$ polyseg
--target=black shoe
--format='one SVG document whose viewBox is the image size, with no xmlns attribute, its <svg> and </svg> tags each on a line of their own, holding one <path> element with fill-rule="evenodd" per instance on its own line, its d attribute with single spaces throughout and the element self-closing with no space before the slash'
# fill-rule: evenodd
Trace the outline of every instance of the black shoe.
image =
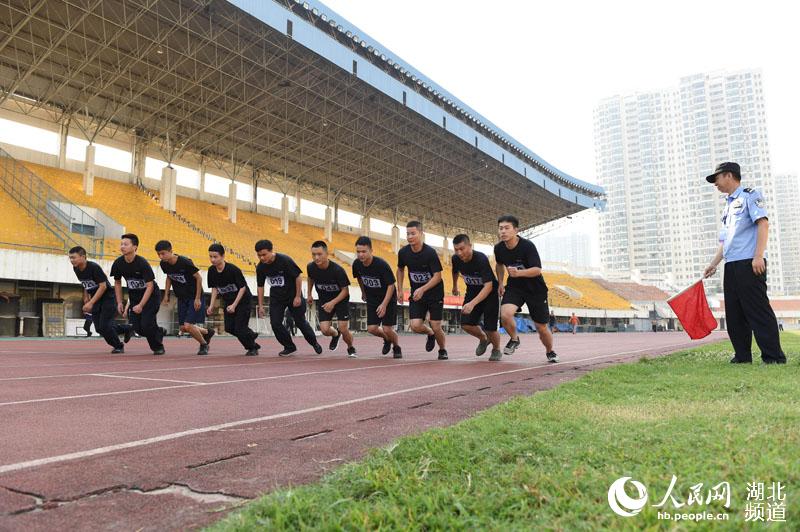
<svg viewBox="0 0 800 532">
<path fill-rule="evenodd" d="M 426 352 L 430 352 L 434 349 L 436 342 L 435 335 L 428 335 L 427 338 L 425 348 Z"/>
<path fill-rule="evenodd" d="M 385 339 L 382 349 L 381 354 L 383 355 L 387 355 L 390 351 L 392 349 L 392 345 L 390 341 L 386 340 Z"/>
<path fill-rule="evenodd" d="M 334 351 L 338 348 L 339 342 L 341 338 L 341 333 L 338 333 L 337 335 L 331 338 L 329 346 L 329 350 Z"/>
<path fill-rule="evenodd" d="M 547 359 L 549 363 L 555 363 L 559 362 L 559 358 L 557 354 L 553 351 L 551 351 L 546 354 Z"/>
<path fill-rule="evenodd" d="M 786 360 L 784 359 L 766 359 L 768 360 L 763 360 L 763 364 L 769 365 L 774 364 L 786 364 Z"/>
<path fill-rule="evenodd" d="M 323 350 L 322 346 L 318 343 L 314 345 L 313 348 L 316 354 L 321 354 Z"/>
<path fill-rule="evenodd" d="M 513 355 L 516 349 L 520 346 L 520 341 L 518 337 L 516 340 L 512 339 L 509 340 L 504 349 L 503 354 L 507 356 Z"/>
<path fill-rule="evenodd" d="M 162 337 L 164 337 L 168 335 L 168 331 L 165 328 L 161 327 L 160 328 L 160 332 L 161 330 Z"/>
<path fill-rule="evenodd" d="M 123 354 L 124 352 L 124 347 L 120 347 L 118 348 L 114 348 L 111 352 L 111 354 Z"/>
<path fill-rule="evenodd" d="M 87 337 L 91 337 L 92 335 L 92 334 L 91 330 L 86 330 L 86 333 Z"/>
<path fill-rule="evenodd" d="M 733 364 L 748 364 L 752 363 L 752 360 L 746 360 L 740 359 L 735 356 L 730 359 L 730 363 Z"/>
<path fill-rule="evenodd" d="M 123 340 L 125 344 L 129 343 L 133 335 L 133 331 L 132 327 L 128 326 L 125 330 L 124 333 Z"/>
<path fill-rule="evenodd" d="M 348 359 L 349 358 L 357 358 L 356 349 L 355 347 L 348 347 L 347 352 Z"/>
<path fill-rule="evenodd" d="M 204 355 L 208 355 L 209 353 L 209 347 L 207 343 L 206 344 L 200 345 L 197 355 L 203 356 Z"/>
<path fill-rule="evenodd" d="M 440 349 L 438 352 L 438 360 L 448 360 L 448 354 L 446 350 L 444 349 Z"/>
<path fill-rule="evenodd" d="M 403 358 L 402 351 L 401 347 L 399 345 L 395 345 L 392 347 L 393 357 L 395 359 L 399 359 Z"/>
<path fill-rule="evenodd" d="M 210 344 L 211 339 L 212 339 L 216 332 L 212 329 L 208 329 L 207 333 L 204 335 L 202 335 L 204 340 L 206 344 Z"/>
<path fill-rule="evenodd" d="M 257 356 L 259 353 L 259 349 L 257 348 L 253 348 L 246 351 L 245 356 Z"/>
<path fill-rule="evenodd" d="M 291 356 L 294 352 L 298 351 L 296 346 L 292 346 L 290 347 L 286 347 L 281 351 L 277 354 L 282 357 L 286 357 Z"/>
<path fill-rule="evenodd" d="M 165 350 L 162 348 L 160 348 L 153 351 L 153 355 L 163 355 L 165 354 Z"/>
</svg>

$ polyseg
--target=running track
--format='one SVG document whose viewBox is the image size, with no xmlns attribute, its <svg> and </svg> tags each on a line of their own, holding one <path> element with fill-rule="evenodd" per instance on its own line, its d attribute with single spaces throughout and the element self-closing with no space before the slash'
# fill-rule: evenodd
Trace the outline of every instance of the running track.
<svg viewBox="0 0 800 532">
<path fill-rule="evenodd" d="M 0 341 L 0 530 L 133 530 L 194 529 L 222 518 L 229 508 L 277 487 L 313 481 L 344 462 L 359 458 L 367 449 L 389 443 L 399 436 L 453 423 L 508 398 L 545 389 L 599 367 L 672 351 L 725 337 L 717 332 L 702 342 L 692 342 L 682 333 L 556 335 L 556 348 L 563 362 L 548 366 L 536 336 L 522 335 L 523 344 L 515 355 L 495 364 L 473 355 L 475 340 L 463 335 L 448 336 L 449 361 L 435 361 L 435 353 L 424 353 L 424 336 L 402 336 L 405 358 L 399 361 L 379 355 L 380 341 L 370 337 L 356 338 L 360 359 L 347 360 L 343 341 L 338 351 L 317 356 L 299 339 L 300 353 L 290 358 L 277 358 L 277 342 L 261 338 L 262 356 L 245 358 L 236 340 L 216 337 L 209 357 L 195 357 L 196 345 L 189 339 L 166 340 L 167 356 L 152 357 L 144 340 L 132 340 L 125 355 L 109 356 L 107 346 L 100 340 Z"/>
</svg>

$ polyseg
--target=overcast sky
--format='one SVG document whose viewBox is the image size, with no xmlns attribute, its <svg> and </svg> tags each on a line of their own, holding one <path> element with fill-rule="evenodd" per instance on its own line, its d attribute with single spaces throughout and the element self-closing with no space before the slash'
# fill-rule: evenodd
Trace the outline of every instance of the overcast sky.
<svg viewBox="0 0 800 532">
<path fill-rule="evenodd" d="M 674 86 L 682 76 L 723 69 L 759 68 L 763 70 L 773 168 L 776 172 L 799 171 L 800 137 L 796 131 L 800 120 L 800 10 L 787 2 L 673 1 L 660 3 L 632 1 L 489 2 L 474 0 L 324 0 L 326 4 L 555 166 L 577 177 L 595 182 L 592 110 L 603 97 Z"/>
</svg>

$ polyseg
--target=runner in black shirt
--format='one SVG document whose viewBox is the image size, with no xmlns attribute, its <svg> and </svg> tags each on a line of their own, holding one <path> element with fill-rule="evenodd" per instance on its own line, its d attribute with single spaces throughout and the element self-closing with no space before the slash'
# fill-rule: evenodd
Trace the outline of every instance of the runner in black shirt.
<svg viewBox="0 0 800 532">
<path fill-rule="evenodd" d="M 208 270 L 207 277 L 208 284 L 211 289 L 211 300 L 206 312 L 210 316 L 216 311 L 216 301 L 219 295 L 224 303 L 224 328 L 226 332 L 235 336 L 246 350 L 245 356 L 255 356 L 259 354 L 260 345 L 254 341 L 259 335 L 250 329 L 249 322 L 251 312 L 252 296 L 243 274 L 238 267 L 225 261 L 225 248 L 220 244 L 213 244 L 208 248 L 211 265 Z"/>
<path fill-rule="evenodd" d="M 264 318 L 264 283 L 268 280 L 270 285 L 269 304 L 270 323 L 276 338 L 284 348 L 278 356 L 289 356 L 298 350 L 291 336 L 283 323 L 283 318 L 287 309 L 291 311 L 296 325 L 300 330 L 306 340 L 313 348 L 316 354 L 322 353 L 322 348 L 318 343 L 313 329 L 306 319 L 306 303 L 302 295 L 302 271 L 289 256 L 273 252 L 273 246 L 270 240 L 260 240 L 254 246 L 260 262 L 256 268 L 258 287 L 258 316 Z"/>
<path fill-rule="evenodd" d="M 85 315 L 89 315 L 97 331 L 113 349 L 112 354 L 124 353 L 124 347 L 118 336 L 118 331 L 113 321 L 117 311 L 116 300 L 107 277 L 100 266 L 94 262 L 87 261 L 85 248 L 79 246 L 69 249 L 69 258 L 75 274 L 83 286 L 84 290 L 82 311 Z"/>
<path fill-rule="evenodd" d="M 332 337 L 330 342 L 329 349 L 334 351 L 338 346 L 339 342 L 342 337 L 348 346 L 347 350 L 348 358 L 357 358 L 356 350 L 353 344 L 353 337 L 349 329 L 349 290 L 350 280 L 342 267 L 329 260 L 327 244 L 322 241 L 315 241 L 312 245 L 311 250 L 313 261 L 307 265 L 307 295 L 309 307 L 313 305 L 313 288 L 316 288 L 318 296 L 317 307 L 318 319 L 323 335 Z M 335 314 L 337 321 L 337 327 L 338 331 L 331 326 L 332 319 Z"/>
<path fill-rule="evenodd" d="M 558 356 L 553 350 L 553 337 L 547 326 L 549 317 L 549 309 L 547 299 L 547 287 L 542 275 L 541 260 L 534 244 L 528 240 L 518 236 L 519 221 L 515 216 L 506 215 L 498 219 L 499 234 L 501 242 L 495 245 L 494 252 L 497 263 L 496 270 L 500 285 L 499 292 L 502 298 L 501 311 L 502 324 L 511 337 L 504 350 L 505 355 L 512 355 L 520 344 L 513 315 L 520 310 L 523 305 L 527 304 L 530 315 L 536 327 L 541 341 L 545 348 L 548 361 L 552 363 L 558 362 Z M 504 265 L 509 275 L 508 285 L 503 287 Z"/>
<path fill-rule="evenodd" d="M 403 284 L 405 268 L 409 268 L 409 278 L 411 291 L 409 305 L 409 315 L 411 322 L 411 330 L 417 333 L 427 335 L 426 351 L 432 351 L 437 342 L 439 346 L 439 360 L 447 360 L 448 356 L 445 346 L 445 336 L 441 325 L 444 305 L 444 287 L 442 279 L 442 268 L 440 260 L 435 250 L 423 242 L 424 235 L 422 225 L 419 221 L 412 221 L 407 223 L 407 241 L 410 243 L 398 251 L 398 267 L 396 275 L 398 287 L 397 292 L 398 303 L 402 305 L 404 300 Z M 430 328 L 423 323 L 429 313 Z"/>
<path fill-rule="evenodd" d="M 468 236 L 464 234 L 454 236 L 453 243 L 455 254 L 452 258 L 453 295 L 459 296 L 458 279 L 460 273 L 467 288 L 462 309 L 462 330 L 479 339 L 475 354 L 479 356 L 483 355 L 490 343 L 493 347 L 490 360 L 498 361 L 503 357 L 500 348 L 500 337 L 498 331 L 499 304 L 498 283 L 489 261 L 485 254 L 474 250 Z"/>
<path fill-rule="evenodd" d="M 156 283 L 152 268 L 144 258 L 136 254 L 139 243 L 138 237 L 134 234 L 126 234 L 121 237 L 120 249 L 123 254 L 115 260 L 111 269 L 111 275 L 115 280 L 115 289 L 118 311 L 121 315 L 125 312 L 122 302 L 122 289 L 121 278 L 125 278 L 131 306 L 129 319 L 134 330 L 141 335 L 146 337 L 149 345 L 154 355 L 163 355 L 165 351 L 162 342 L 164 331 L 158 324 L 156 319 L 160 304 L 160 291 Z"/>
<path fill-rule="evenodd" d="M 394 358 L 402 358 L 402 352 L 399 342 L 399 338 L 394 329 L 397 323 L 397 307 L 395 298 L 396 280 L 389 264 L 381 258 L 374 256 L 372 252 L 372 240 L 366 236 L 360 236 L 355 243 L 357 259 L 352 266 L 353 276 L 358 280 L 361 290 L 363 299 L 367 306 L 367 318 L 368 332 L 383 339 L 382 355 L 386 355 L 392 349 Z"/>
<path fill-rule="evenodd" d="M 160 266 L 167 277 L 165 283 L 163 304 L 169 304 L 171 286 L 174 291 L 177 299 L 178 319 L 180 332 L 186 333 L 193 337 L 200 345 L 197 355 L 208 355 L 208 344 L 215 331 L 197 325 L 205 322 L 206 311 L 202 286 L 202 277 L 191 259 L 173 253 L 171 242 L 162 239 L 156 244 L 155 249 L 161 261 Z"/>
</svg>

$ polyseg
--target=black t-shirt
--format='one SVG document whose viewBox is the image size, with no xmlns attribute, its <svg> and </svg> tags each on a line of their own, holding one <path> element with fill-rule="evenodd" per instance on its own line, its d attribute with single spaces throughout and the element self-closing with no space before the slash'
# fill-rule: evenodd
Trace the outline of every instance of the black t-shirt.
<svg viewBox="0 0 800 532">
<path fill-rule="evenodd" d="M 326 269 L 322 269 L 313 262 L 309 263 L 306 270 L 308 275 L 313 281 L 315 287 L 321 304 L 327 303 L 337 297 L 343 288 L 350 286 L 350 281 L 345 271 L 340 265 L 329 261 L 329 265 Z M 344 301 L 350 301 L 348 296 Z"/>
<path fill-rule="evenodd" d="M 400 249 L 398 256 L 398 267 L 404 267 L 408 269 L 408 274 L 411 286 L 411 292 L 428 283 L 436 272 L 441 272 L 442 268 L 440 260 L 436 252 L 431 246 L 424 244 L 419 253 L 413 253 L 410 244 Z M 439 301 L 444 299 L 444 284 L 441 282 L 424 294 L 423 299 L 427 301 Z"/>
<path fill-rule="evenodd" d="M 170 278 L 174 292 L 179 299 L 194 299 L 196 295 L 197 281 L 193 275 L 199 271 L 192 260 L 187 257 L 179 256 L 174 265 L 166 261 L 161 261 L 160 265 L 163 272 Z"/>
<path fill-rule="evenodd" d="M 291 302 L 296 296 L 296 280 L 302 273 L 302 271 L 293 260 L 292 258 L 284 254 L 276 253 L 274 261 L 271 264 L 259 263 L 256 269 L 258 286 L 262 287 L 266 281 L 269 281 L 270 289 L 269 297 L 271 301 L 275 301 L 285 303 Z"/>
<path fill-rule="evenodd" d="M 248 285 L 242 272 L 238 267 L 233 264 L 226 262 L 224 269 L 220 273 L 213 265 L 209 267 L 207 277 L 209 288 L 216 288 L 219 295 L 227 305 L 234 302 L 237 296 L 239 290 L 243 287 L 247 288 L 242 301 L 251 296 Z"/>
<path fill-rule="evenodd" d="M 132 305 L 137 305 L 143 296 L 148 282 L 155 282 L 155 278 L 153 270 L 147 260 L 137 254 L 133 261 L 128 263 L 123 256 L 118 257 L 113 263 L 110 274 L 115 279 L 120 279 L 124 277 L 126 282 L 130 299 Z M 154 286 L 154 290 L 158 290 L 158 286 Z"/>
<path fill-rule="evenodd" d="M 106 275 L 100 266 L 96 263 L 91 261 L 87 261 L 85 269 L 81 271 L 76 267 L 73 268 L 74 272 L 88 294 L 93 298 L 101 284 L 106 284 L 106 290 L 100 300 L 114 297 L 114 293 Z"/>
<path fill-rule="evenodd" d="M 504 242 L 500 242 L 494 246 L 494 251 L 495 257 L 498 263 L 509 267 L 520 269 L 526 269 L 534 267 L 541 267 L 541 261 L 537 250 L 534 244 L 530 241 L 520 237 L 517 246 L 513 249 L 509 250 Z M 507 288 L 510 288 L 528 293 L 537 294 L 547 293 L 547 286 L 542 275 L 531 278 L 514 278 L 508 277 Z"/>
<path fill-rule="evenodd" d="M 491 267 L 488 257 L 480 251 L 473 251 L 473 256 L 469 262 L 463 262 L 457 255 L 453 255 L 452 260 L 452 267 L 453 271 L 461 274 L 467 287 L 466 299 L 470 300 L 478 294 L 483 288 L 484 284 L 491 281 L 495 290 L 497 289 L 499 285 L 496 277 Z"/>
<path fill-rule="evenodd" d="M 396 280 L 390 266 L 384 259 L 377 257 L 373 257 L 371 264 L 367 267 L 360 260 L 355 260 L 352 266 L 353 277 L 360 279 L 364 291 L 365 299 L 368 303 L 375 305 L 381 304 L 386 295 L 389 286 L 395 284 Z"/>
</svg>

